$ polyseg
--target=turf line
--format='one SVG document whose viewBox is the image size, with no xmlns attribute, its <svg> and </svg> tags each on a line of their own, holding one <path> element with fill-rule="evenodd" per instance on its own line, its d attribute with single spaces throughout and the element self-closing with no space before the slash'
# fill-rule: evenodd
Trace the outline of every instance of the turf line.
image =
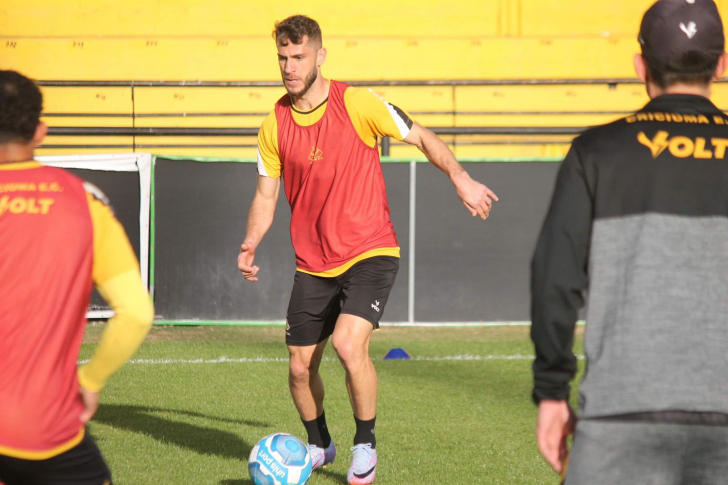
<svg viewBox="0 0 728 485">
<path fill-rule="evenodd" d="M 288 363 L 288 358 L 278 357 L 231 358 L 224 356 L 212 359 L 133 359 L 128 361 L 127 364 L 136 365 L 158 365 L 181 364 L 191 365 L 200 364 L 227 364 L 231 363 L 235 364 L 244 363 Z M 404 360 L 434 362 L 459 361 L 517 360 L 533 360 L 535 356 L 529 355 L 480 355 L 464 354 L 462 355 L 456 355 L 437 357 L 413 357 L 410 359 L 392 359 L 395 360 Z M 321 360 L 327 362 L 336 362 L 338 359 L 326 357 Z M 88 360 L 77 361 L 79 365 L 88 363 Z M 379 358 L 372 358 L 373 361 L 382 361 L 385 359 Z M 576 355 L 579 360 L 584 359 L 583 355 Z"/>
</svg>

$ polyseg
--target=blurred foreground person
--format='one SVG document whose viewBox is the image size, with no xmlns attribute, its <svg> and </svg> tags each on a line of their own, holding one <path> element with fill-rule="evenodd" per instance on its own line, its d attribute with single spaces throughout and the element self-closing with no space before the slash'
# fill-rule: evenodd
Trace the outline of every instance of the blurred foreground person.
<svg viewBox="0 0 728 485">
<path fill-rule="evenodd" d="M 541 453 L 557 472 L 563 472 L 568 452 L 565 439 L 574 431 L 574 442 L 565 479 L 566 485 L 661 484 L 728 484 L 728 193 L 728 118 L 709 101 L 712 84 L 723 75 L 726 65 L 723 25 L 713 0 L 659 0 L 643 16 L 639 37 L 643 54 L 634 56 L 637 75 L 646 85 L 651 100 L 642 110 L 619 121 L 589 130 L 575 140 L 559 172 L 552 202 L 532 261 L 532 337 L 536 350 L 533 397 L 538 404 L 537 440 Z M 585 346 L 587 370 L 580 388 L 578 424 L 569 406 L 569 382 L 578 370 L 572 348 L 575 324 L 587 288 L 589 293 Z"/>
<path fill-rule="evenodd" d="M 0 481 L 8 485 L 99 485 L 111 483 L 111 475 L 98 448 L 86 431 L 85 423 L 89 421 L 98 407 L 99 393 L 108 379 L 136 350 L 149 330 L 153 317 L 152 303 L 141 279 L 137 259 L 122 227 L 115 217 L 104 194 L 97 188 L 58 168 L 46 167 L 33 160 L 35 150 L 47 132 L 47 126 L 41 122 L 42 94 L 34 82 L 14 71 L 0 71 L 0 473 Z M 78 369 L 77 361 L 86 323 L 85 316 L 94 284 L 116 314 L 108 325 L 90 361 Z"/>
</svg>

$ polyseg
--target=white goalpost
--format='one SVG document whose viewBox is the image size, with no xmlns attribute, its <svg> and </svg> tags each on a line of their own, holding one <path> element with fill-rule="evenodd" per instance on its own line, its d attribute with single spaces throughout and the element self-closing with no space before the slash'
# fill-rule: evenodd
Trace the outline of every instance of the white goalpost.
<svg viewBox="0 0 728 485">
<path fill-rule="evenodd" d="M 149 153 L 131 153 L 129 154 L 57 156 L 40 156 L 35 159 L 43 164 L 62 168 L 112 172 L 137 172 L 140 196 L 138 222 L 139 220 L 139 256 L 142 280 L 147 287 L 149 283 L 149 244 L 150 222 L 151 185 L 152 157 Z M 114 313 L 109 309 L 90 309 L 87 313 L 87 318 L 110 318 Z"/>
</svg>

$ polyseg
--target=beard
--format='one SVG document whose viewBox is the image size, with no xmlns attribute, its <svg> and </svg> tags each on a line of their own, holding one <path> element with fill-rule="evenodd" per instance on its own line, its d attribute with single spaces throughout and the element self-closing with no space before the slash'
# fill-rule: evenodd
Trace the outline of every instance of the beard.
<svg viewBox="0 0 728 485">
<path fill-rule="evenodd" d="M 297 90 L 293 90 L 288 87 L 284 82 L 284 84 L 290 96 L 301 97 L 305 95 L 315 82 L 318 76 L 318 69 L 314 68 L 310 74 L 304 79 L 304 85 Z"/>
</svg>

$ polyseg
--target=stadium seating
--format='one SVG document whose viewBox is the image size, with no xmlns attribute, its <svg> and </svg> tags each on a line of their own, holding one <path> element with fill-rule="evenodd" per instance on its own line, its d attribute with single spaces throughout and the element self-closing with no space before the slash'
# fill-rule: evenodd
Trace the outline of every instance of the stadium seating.
<svg viewBox="0 0 728 485">
<path fill-rule="evenodd" d="M 212 5 L 194 0 L 148 2 L 141 0 L 122 2 L 82 0 L 73 9 L 52 0 L 7 0 L 0 9 L 0 56 L 3 68 L 17 69 L 41 81 L 129 81 L 117 86 L 45 86 L 47 122 L 53 127 L 257 127 L 282 92 L 280 87 L 131 86 L 131 81 L 276 81 L 279 77 L 270 32 L 275 19 L 302 12 L 320 20 L 329 57 L 323 72 L 333 79 L 364 82 L 411 81 L 433 84 L 413 86 L 374 86 L 375 92 L 410 112 L 422 124 L 433 127 L 583 127 L 605 122 L 641 106 L 648 98 L 638 84 L 462 85 L 463 80 L 521 80 L 562 81 L 633 78 L 632 57 L 638 50 L 636 35 L 641 14 L 652 0 L 606 0 L 602 2 L 510 0 L 448 2 L 444 0 L 394 2 L 378 0 L 355 6 L 318 0 L 307 2 L 305 13 L 292 1 L 254 3 L 219 0 Z M 52 136 L 41 153 L 105 152 L 139 150 L 174 154 L 249 157 L 255 154 L 253 137 L 178 138 L 139 136 Z M 564 154 L 571 136 L 470 136 L 444 136 L 459 156 L 531 156 Z M 418 154 L 417 150 L 393 143 L 391 155 L 407 157 Z M 716 89 L 717 104 L 728 109 L 728 92 L 720 86 Z M 719 0 L 719 7 L 727 13 L 728 1 Z"/>
</svg>

